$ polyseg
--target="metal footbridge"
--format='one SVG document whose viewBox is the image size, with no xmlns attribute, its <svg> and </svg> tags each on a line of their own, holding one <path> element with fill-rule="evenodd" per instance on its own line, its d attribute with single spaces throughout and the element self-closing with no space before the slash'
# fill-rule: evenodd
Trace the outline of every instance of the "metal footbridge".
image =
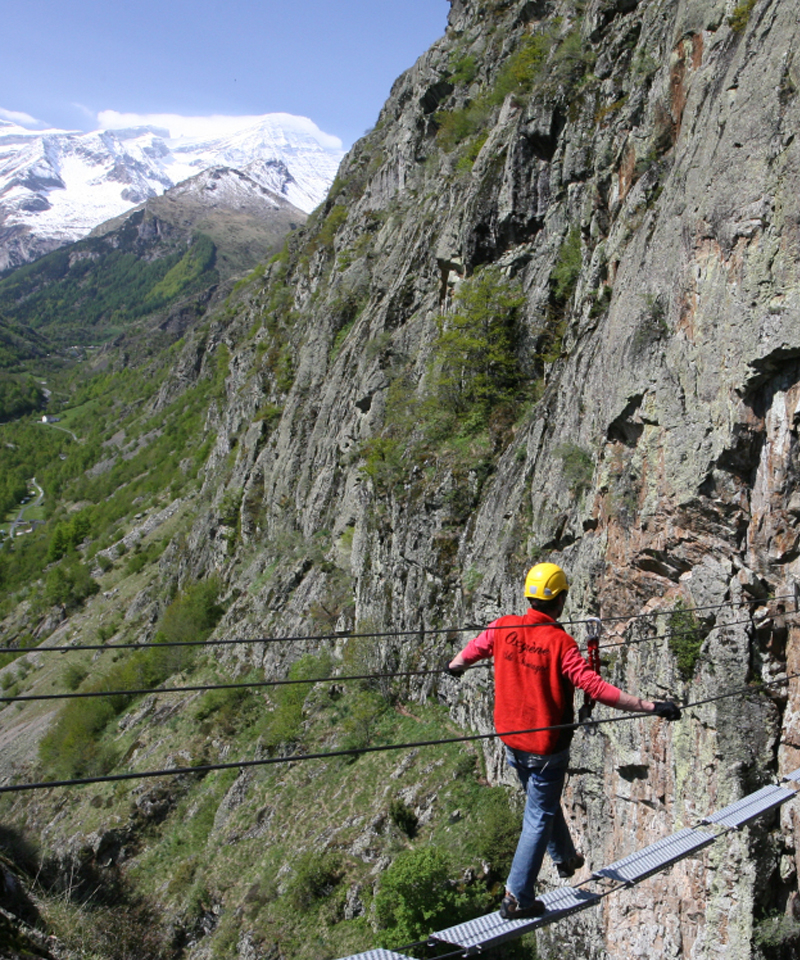
<svg viewBox="0 0 800 960">
<path fill-rule="evenodd" d="M 570 915 L 597 905 L 608 895 L 632 886 L 711 845 L 729 833 L 740 829 L 759 816 L 796 797 L 800 786 L 800 768 L 781 778 L 780 784 L 768 785 L 704 818 L 695 826 L 683 829 L 592 873 L 590 878 L 575 886 L 565 886 L 546 892 L 538 898 L 545 904 L 545 912 L 534 918 L 506 921 L 496 912 L 431 934 L 427 945 L 453 949 L 447 956 L 475 956 L 504 942 L 516 939 L 533 930 L 557 922 Z M 347 957 L 342 960 L 416 960 L 407 954 L 380 948 Z M 599 893 L 585 888 L 588 883 L 599 887 Z"/>
</svg>

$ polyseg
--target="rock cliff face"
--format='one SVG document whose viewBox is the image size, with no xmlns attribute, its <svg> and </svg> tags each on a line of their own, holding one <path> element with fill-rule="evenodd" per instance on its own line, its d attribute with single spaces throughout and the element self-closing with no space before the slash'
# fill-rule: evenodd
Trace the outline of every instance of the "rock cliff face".
<svg viewBox="0 0 800 960">
<path fill-rule="evenodd" d="M 781 674 L 783 653 L 756 622 L 771 598 L 791 594 L 798 567 L 797 421 L 800 415 L 798 85 L 796 9 L 786 0 L 733 4 L 725 0 L 453 3 L 446 36 L 397 82 L 374 130 L 354 147 L 306 235 L 268 273 L 242 318 L 216 333 L 233 350 L 227 408 L 215 412 L 217 466 L 233 463 L 215 495 L 241 494 L 241 539 L 233 551 L 213 513 L 195 528 L 184 563 L 196 573 L 215 566 L 240 595 L 225 621 L 239 633 L 320 627 L 415 630 L 416 638 L 384 643 L 386 665 L 433 664 L 462 638 L 423 633 L 441 626 L 475 624 L 520 607 L 520 583 L 529 560 L 545 555 L 567 567 L 573 583 L 568 613 L 616 618 L 606 661 L 615 682 L 654 698 L 672 694 L 692 703 Z M 639 719 L 576 740 L 569 798 L 575 831 L 596 867 L 689 823 L 798 764 L 797 692 L 793 682 L 773 698 L 758 690 L 688 709 L 679 727 Z M 795 909 L 797 834 L 791 806 L 780 821 L 735 836 L 717 853 L 686 862 L 576 922 L 563 956 L 749 958 L 758 917 Z M 463 283 L 491 265 L 525 294 L 514 349 L 528 392 L 489 423 L 488 440 L 460 457 L 398 425 L 399 411 L 425 419 L 413 402 L 430 390 L 433 351 L 442 345 L 436 318 L 454 309 Z M 680 672 L 666 612 L 700 606 L 692 628 L 702 644 L 696 666 Z M 489 730 L 491 701 L 483 680 L 449 691 L 456 718 Z M 798 667 L 795 621 L 788 617 L 788 673 Z M 278 411 L 270 421 L 252 419 L 266 400 Z M 264 325 L 251 341 L 240 337 L 256 316 Z"/>
<path fill-rule="evenodd" d="M 202 494 L 213 504 L 183 542 L 169 547 L 160 562 L 166 578 L 220 574 L 231 606 L 218 631 L 232 637 L 348 631 L 410 631 L 381 643 L 378 660 L 387 670 L 435 666 L 471 634 L 467 627 L 522 608 L 521 583 L 529 563 L 543 555 L 565 566 L 572 580 L 568 615 L 606 617 L 605 668 L 613 682 L 648 697 L 674 696 L 691 704 L 679 725 L 637 718 L 576 739 L 567 798 L 575 835 L 595 868 L 709 814 L 799 764 L 800 704 L 796 685 L 758 686 L 800 669 L 793 588 L 800 575 L 797 428 L 800 415 L 800 216 L 798 19 L 791 0 L 641 0 L 452 0 L 447 35 L 397 81 L 375 128 L 348 154 L 327 200 L 227 313 L 209 326 L 203 350 L 191 338 L 161 396 L 165 404 L 226 346 L 230 356 L 226 403 L 211 408 L 206 426 L 218 435 Z M 745 958 L 758 955 L 754 928 L 763 917 L 797 909 L 798 827 L 790 804 L 776 822 L 768 819 L 571 921 L 569 937 L 539 943 L 543 956 Z M 491 730 L 491 688 L 477 675 L 436 689 L 462 725 Z M 273 674 L 305 648 L 233 651 Z M 485 328 L 460 335 L 461 367 L 447 354 L 448 332 L 471 310 Z M 512 346 L 500 359 L 490 352 L 505 335 L 496 313 L 508 318 Z M 505 777 L 500 753 L 490 747 L 491 776 Z M 487 369 L 494 388 L 476 394 L 472 386 Z M 420 699 L 435 694 L 429 680 L 409 688 Z M 466 360 L 475 335 L 485 362 Z"/>
</svg>

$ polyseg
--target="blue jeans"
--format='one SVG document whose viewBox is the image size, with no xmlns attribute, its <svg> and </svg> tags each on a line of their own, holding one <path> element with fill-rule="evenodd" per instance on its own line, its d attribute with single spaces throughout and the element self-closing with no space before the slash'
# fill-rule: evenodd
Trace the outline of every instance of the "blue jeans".
<svg viewBox="0 0 800 960">
<path fill-rule="evenodd" d="M 577 854 L 563 814 L 560 801 L 569 759 L 569 750 L 550 756 L 539 756 L 506 747 L 507 760 L 515 770 L 526 793 L 526 801 L 522 829 L 506 886 L 522 908 L 531 906 L 535 898 L 535 885 L 546 850 L 555 863 L 565 863 Z"/>
</svg>

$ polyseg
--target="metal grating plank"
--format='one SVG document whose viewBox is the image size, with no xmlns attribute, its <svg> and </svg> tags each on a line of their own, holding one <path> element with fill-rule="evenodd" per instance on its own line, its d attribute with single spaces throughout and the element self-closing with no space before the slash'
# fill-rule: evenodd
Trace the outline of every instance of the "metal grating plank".
<svg viewBox="0 0 800 960">
<path fill-rule="evenodd" d="M 671 864 L 710 844 L 716 839 L 714 834 L 690 828 L 686 828 L 624 858 L 594 872 L 592 877 L 599 878 L 603 877 L 630 884 L 636 883 L 657 872 L 666 866 Z"/>
<path fill-rule="evenodd" d="M 548 892 L 540 897 L 546 907 L 546 912 L 536 917 L 506 921 L 497 912 L 478 918 L 431 935 L 431 940 L 462 947 L 469 952 L 477 952 L 505 941 L 518 938 L 531 929 L 549 924 L 598 903 L 601 898 L 597 895 L 584 890 L 570 887 L 563 887 Z"/>
<path fill-rule="evenodd" d="M 542 924 L 551 922 L 594 905 L 601 899 L 598 895 L 582 889 L 568 886 L 557 888 L 544 894 L 539 898 L 546 904 L 546 913 L 539 918 Z"/>
<path fill-rule="evenodd" d="M 701 822 L 709 824 L 715 824 L 731 827 L 739 827 L 763 813 L 798 795 L 794 790 L 771 784 L 707 817 Z"/>
<path fill-rule="evenodd" d="M 784 782 L 789 781 L 797 782 L 800 781 L 800 767 L 798 769 L 784 776 L 782 779 Z"/>
<path fill-rule="evenodd" d="M 412 960 L 414 959 L 385 949 L 379 948 L 342 959 L 344 960 Z"/>
</svg>

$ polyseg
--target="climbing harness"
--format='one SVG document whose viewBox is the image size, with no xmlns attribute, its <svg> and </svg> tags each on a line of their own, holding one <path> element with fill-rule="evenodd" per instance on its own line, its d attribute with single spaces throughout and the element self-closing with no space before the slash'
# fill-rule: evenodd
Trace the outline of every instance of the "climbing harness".
<svg viewBox="0 0 800 960">
<path fill-rule="evenodd" d="M 599 650 L 599 641 L 602 630 L 602 621 L 595 616 L 586 620 L 587 640 L 587 658 L 590 669 L 600 675 L 601 668 Z M 587 733 L 593 736 L 597 731 L 597 724 L 591 720 L 591 716 L 595 701 L 588 693 L 584 692 L 583 705 L 579 708 L 578 717 L 579 722 Z"/>
</svg>

